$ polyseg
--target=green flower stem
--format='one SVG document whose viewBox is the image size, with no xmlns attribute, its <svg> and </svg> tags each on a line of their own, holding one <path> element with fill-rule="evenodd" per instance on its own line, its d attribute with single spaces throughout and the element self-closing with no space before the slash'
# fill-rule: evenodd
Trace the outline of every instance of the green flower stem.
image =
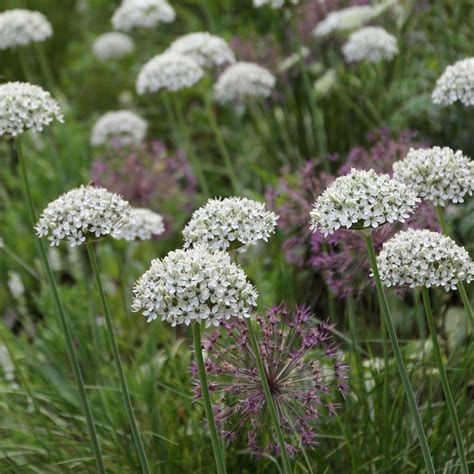
<svg viewBox="0 0 474 474">
<path fill-rule="evenodd" d="M 207 378 L 202 351 L 201 336 L 201 327 L 199 323 L 193 323 L 193 337 L 196 361 L 198 367 L 198 371 L 205 410 L 215 459 L 216 467 L 218 474 L 224 474 L 226 471 L 223 448 L 219 438 L 215 422 L 208 385 Z"/>
<path fill-rule="evenodd" d="M 104 290 L 103 288 L 93 242 L 87 242 L 86 247 L 99 294 L 104 313 L 108 336 L 114 359 L 119 380 L 120 388 L 135 446 L 138 454 L 142 472 L 147 474 L 151 472 L 148 463 L 146 455 L 134 414 L 128 388 L 123 369 L 110 313 Z"/>
<path fill-rule="evenodd" d="M 42 75 L 46 86 L 48 88 L 49 92 L 53 93 L 55 87 L 52 73 L 50 65 L 45 53 L 44 45 L 39 43 L 34 43 L 34 46 L 41 70 Z"/>
<path fill-rule="evenodd" d="M 425 287 L 422 287 L 422 294 L 428 325 L 430 331 L 435 357 L 439 372 L 444 395 L 455 437 L 460 461 L 461 467 L 461 472 L 464 474 L 468 474 L 468 466 L 460 427 L 456 411 L 454 402 L 448 382 L 446 371 L 443 363 L 438 341 L 430 300 L 429 290 Z"/>
<path fill-rule="evenodd" d="M 474 329 L 474 315 L 470 301 L 465 288 L 463 282 L 459 281 L 457 284 L 459 294 L 463 302 L 464 307 L 468 317 L 471 329 Z M 446 236 L 450 236 L 450 232 L 445 219 L 444 209 L 439 205 L 435 207 L 438 218 L 442 231 Z"/>
<path fill-rule="evenodd" d="M 428 444 L 413 390 L 404 363 L 401 351 L 398 342 L 394 325 L 380 277 L 372 237 L 370 234 L 364 236 L 366 243 L 369 259 L 376 285 L 377 293 L 382 314 L 384 321 L 394 353 L 395 359 L 408 402 L 409 408 L 414 419 L 416 429 L 426 468 L 429 474 L 435 474 L 435 470 L 429 449 Z"/>
<path fill-rule="evenodd" d="M 204 98 L 206 109 L 209 119 L 210 124 L 216 139 L 217 144 L 225 165 L 227 173 L 232 185 L 235 194 L 239 194 L 240 187 L 238 181 L 234 172 L 232 164 L 229 153 L 224 141 L 222 134 L 218 125 L 216 119 L 208 94 L 205 94 Z"/>
<path fill-rule="evenodd" d="M 266 372 L 260 353 L 256 335 L 253 326 L 251 318 L 247 318 L 247 327 L 251 346 L 256 362 L 261 380 L 265 398 L 272 423 L 274 427 L 278 441 L 278 442 L 283 463 L 283 470 L 284 474 L 291 474 L 292 470 L 290 460 L 287 451 L 284 436 L 279 421 L 275 404 L 269 386 Z"/>
<path fill-rule="evenodd" d="M 38 238 L 38 245 L 42 262 L 52 293 L 53 298 L 59 317 L 69 359 L 79 391 L 80 400 L 85 417 L 90 437 L 90 441 L 95 458 L 98 473 L 106 473 L 105 468 L 100 447 L 97 436 L 92 412 L 87 398 L 86 391 L 77 355 L 74 346 L 72 334 L 65 313 L 53 273 L 49 263 L 45 246 L 42 240 Z M 36 222 L 36 216 L 27 171 L 27 169 L 19 138 L 15 138 L 15 149 L 20 167 L 21 177 L 31 222 L 33 228 Z"/>
</svg>

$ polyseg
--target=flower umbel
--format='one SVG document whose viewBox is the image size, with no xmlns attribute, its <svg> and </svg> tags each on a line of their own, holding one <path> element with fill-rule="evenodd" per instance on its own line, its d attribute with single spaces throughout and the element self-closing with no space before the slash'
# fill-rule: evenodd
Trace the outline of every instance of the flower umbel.
<svg viewBox="0 0 474 474">
<path fill-rule="evenodd" d="M 30 129 L 36 132 L 41 132 L 45 126 L 49 125 L 54 119 L 63 122 L 63 116 L 59 106 L 49 93 L 38 86 L 27 83 L 19 82 L 10 82 L 0 86 L 0 137 L 7 138 L 15 137 Z"/>
<path fill-rule="evenodd" d="M 267 241 L 269 236 L 274 233 L 278 217 L 273 212 L 266 210 L 265 204 L 245 198 L 233 197 L 224 199 L 210 199 L 206 205 L 194 212 L 190 221 L 184 229 L 183 234 L 185 241 L 185 248 L 197 243 L 205 243 L 213 250 L 225 250 L 254 244 L 259 240 Z"/>
<path fill-rule="evenodd" d="M 136 28 L 149 29 L 154 27 L 160 23 L 170 23 L 174 21 L 176 17 L 176 13 L 169 3 L 165 0 L 123 0 L 122 3 L 112 16 L 112 23 L 115 29 L 128 32 Z"/>
<path fill-rule="evenodd" d="M 214 87 L 214 94 L 217 101 L 221 103 L 246 99 L 250 97 L 269 97 L 275 85 L 276 79 L 268 70 L 256 64 L 247 62 L 238 62 L 228 67 L 219 77 Z"/>
<path fill-rule="evenodd" d="M 35 228 L 36 232 L 39 237 L 47 236 L 52 246 L 57 246 L 61 240 L 67 240 L 72 247 L 84 243 L 89 236 L 99 238 L 108 235 L 128 221 L 131 210 L 129 204 L 118 195 L 110 192 L 103 188 L 91 186 L 81 186 L 62 195 L 48 205 L 41 215 Z"/>
<path fill-rule="evenodd" d="M 41 42 L 52 36 L 52 29 L 51 25 L 47 19 L 42 13 L 25 9 L 13 9 L 0 13 L 0 50 L 17 47 L 25 46 L 31 43 Z"/>
<path fill-rule="evenodd" d="M 377 63 L 383 60 L 389 60 L 399 53 L 396 37 L 388 33 L 384 28 L 378 27 L 365 27 L 351 34 L 347 42 L 343 47 L 343 53 L 347 62 L 359 62 L 365 60 L 373 63 Z"/>
<path fill-rule="evenodd" d="M 316 423 L 321 423 L 323 414 L 332 415 L 337 407 L 337 392 L 345 394 L 347 390 L 346 366 L 341 362 L 337 348 L 331 340 L 330 327 L 327 323 L 314 324 L 311 320 L 311 313 L 308 308 L 298 307 L 293 311 L 284 303 L 269 310 L 265 315 L 256 317 L 261 333 L 260 350 L 267 373 L 267 380 L 278 411 L 281 426 L 285 435 L 288 453 L 293 454 L 304 446 L 317 445 Z M 216 422 L 224 439 L 229 442 L 234 441 L 243 431 L 247 431 L 248 447 L 251 454 L 258 455 L 267 452 L 279 454 L 279 447 L 275 437 L 265 439 L 264 434 L 269 427 L 264 393 L 250 343 L 245 322 L 233 319 L 232 321 L 222 322 L 223 330 L 210 335 L 203 343 L 203 347 L 207 352 L 206 369 L 208 373 L 209 389 L 220 396 L 216 418 Z M 195 364 L 192 368 L 196 396 L 201 396 Z"/>
<path fill-rule="evenodd" d="M 95 146 L 103 145 L 128 146 L 140 145 L 144 141 L 148 126 L 147 122 L 135 113 L 127 110 L 121 110 L 108 112 L 101 116 L 94 125 L 91 136 L 91 144 Z"/>
<path fill-rule="evenodd" d="M 96 39 L 92 45 L 92 50 L 94 54 L 99 60 L 103 61 L 120 58 L 133 52 L 134 46 L 132 39 L 128 35 L 118 32 L 109 32 L 101 35 Z"/>
<path fill-rule="evenodd" d="M 464 201 L 465 194 L 472 195 L 474 191 L 474 161 L 463 155 L 461 150 L 455 152 L 449 147 L 433 147 L 426 149 L 411 149 L 404 159 L 393 164 L 394 178 L 402 182 L 424 200 L 430 201 L 436 206 L 444 206 L 449 202 L 458 203 Z"/>
<path fill-rule="evenodd" d="M 393 238 L 384 244 L 382 250 L 377 258 L 381 279 L 384 285 L 388 287 L 394 286 L 425 287 L 442 287 L 447 290 L 456 289 L 458 283 L 465 281 L 469 283 L 474 279 L 474 263 L 465 249 L 459 246 L 450 238 L 439 233 L 426 230 L 415 230 L 411 229 L 396 234 Z"/>
<path fill-rule="evenodd" d="M 232 318 L 244 318 L 249 317 L 252 307 L 256 305 L 257 291 L 247 280 L 244 272 L 238 265 L 232 262 L 228 254 L 220 251 L 212 252 L 204 245 L 198 245 L 191 249 L 171 251 L 163 260 L 157 259 L 152 261 L 150 269 L 135 284 L 132 311 L 141 311 L 149 323 L 159 317 L 173 326 L 183 323 L 187 325 L 194 321 L 199 323 L 205 322 L 206 326 L 219 325 L 220 321 Z"/>
<path fill-rule="evenodd" d="M 474 57 L 470 57 L 459 61 L 454 64 L 447 67 L 437 81 L 435 88 L 432 94 L 432 102 L 439 105 L 451 105 L 458 100 L 465 106 L 474 106 Z"/>
<path fill-rule="evenodd" d="M 146 63 L 140 71 L 137 79 L 136 86 L 138 94 L 143 94 L 147 92 L 157 92 L 162 89 L 173 92 L 190 87 L 197 83 L 204 75 L 203 69 L 190 57 L 176 53 L 168 52 L 156 56 Z"/>
<path fill-rule="evenodd" d="M 420 199 L 407 186 L 391 178 L 386 174 L 377 174 L 373 169 L 368 171 L 352 169 L 349 174 L 338 178 L 317 198 L 310 214 L 311 220 L 310 226 L 313 231 L 318 230 L 326 236 L 340 228 L 344 228 L 358 230 L 376 228 L 386 223 L 403 222 L 413 213 Z"/>
<path fill-rule="evenodd" d="M 147 209 L 141 208 L 132 208 L 131 213 L 127 222 L 111 234 L 115 238 L 129 241 L 140 240 L 148 240 L 155 236 L 162 234 L 165 230 L 165 228 L 162 216 Z"/>
<path fill-rule="evenodd" d="M 235 63 L 235 58 L 233 52 L 227 44 L 224 39 L 206 32 L 196 32 L 181 36 L 171 43 L 170 47 L 165 51 L 168 52 L 180 54 L 190 57 L 203 68 L 209 68 L 222 65 L 226 63 Z"/>
</svg>

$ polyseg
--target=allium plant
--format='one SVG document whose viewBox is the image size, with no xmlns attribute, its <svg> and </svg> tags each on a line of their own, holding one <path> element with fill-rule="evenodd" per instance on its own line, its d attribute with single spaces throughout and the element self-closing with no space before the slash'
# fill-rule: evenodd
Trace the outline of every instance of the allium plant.
<svg viewBox="0 0 474 474">
<path fill-rule="evenodd" d="M 156 236 L 162 234 L 165 230 L 163 219 L 161 215 L 144 208 L 132 208 L 130 215 L 126 223 L 122 225 L 112 232 L 112 236 L 117 239 L 130 241 L 141 240 L 149 240 Z"/>
<path fill-rule="evenodd" d="M 24 9 L 13 9 L 0 13 L 0 50 L 18 47 L 26 46 L 32 43 L 36 43 L 44 41 L 53 35 L 52 29 L 51 25 L 47 19 L 41 12 Z"/>
<path fill-rule="evenodd" d="M 224 39 L 206 32 L 197 32 L 188 34 L 182 36 L 173 41 L 165 52 L 175 53 L 190 57 L 192 59 L 203 68 L 211 68 L 215 66 L 221 66 L 227 63 L 235 63 L 235 58 L 234 54 Z"/>
<path fill-rule="evenodd" d="M 228 67 L 219 77 L 214 87 L 214 95 L 216 100 L 221 103 L 232 101 L 241 101 L 251 97 L 269 97 L 275 85 L 276 80 L 272 73 L 263 67 L 256 64 L 245 62 L 238 62 Z"/>
<path fill-rule="evenodd" d="M 91 144 L 94 146 L 106 145 L 123 146 L 136 146 L 141 144 L 144 140 L 148 127 L 147 122 L 134 112 L 126 110 L 108 112 L 101 116 L 94 124 L 91 135 Z"/>
<path fill-rule="evenodd" d="M 257 8 L 268 5 L 274 9 L 278 9 L 283 7 L 286 5 L 284 4 L 291 5 L 296 5 L 301 1 L 299 0 L 253 0 L 253 5 Z"/>
<path fill-rule="evenodd" d="M 388 33 L 384 28 L 378 27 L 366 27 L 356 31 L 350 35 L 348 40 L 343 47 L 343 53 L 347 62 L 356 62 L 367 61 L 373 63 L 377 63 L 383 60 L 390 60 L 399 53 L 396 37 Z"/>
<path fill-rule="evenodd" d="M 130 54 L 134 49 L 134 44 L 132 38 L 125 34 L 118 32 L 109 32 L 101 35 L 92 43 L 92 53 L 101 61 L 117 59 Z"/>
<path fill-rule="evenodd" d="M 277 407 L 279 422 L 284 432 L 286 448 L 291 455 L 304 448 L 317 445 L 318 425 L 324 422 L 324 417 L 333 415 L 337 409 L 339 394 L 345 395 L 348 389 L 345 363 L 341 362 L 340 353 L 331 338 L 330 327 L 327 323 L 314 324 L 310 309 L 301 306 L 291 310 L 285 303 L 272 308 L 265 314 L 256 318 L 258 328 L 262 336 L 259 342 L 259 348 L 266 371 L 266 376 L 271 393 Z M 207 352 L 206 367 L 209 377 L 209 390 L 219 397 L 216 407 L 216 420 L 223 438 L 227 442 L 234 442 L 243 432 L 247 431 L 247 445 L 250 452 L 255 455 L 269 454 L 280 455 L 279 443 L 268 421 L 267 405 L 261 380 L 245 323 L 236 319 L 222 323 L 222 331 L 211 333 L 202 345 Z M 196 395 L 199 399 L 202 393 L 198 384 L 196 366 L 192 365 L 192 370 Z M 267 429 L 272 433 L 269 439 L 266 435 Z"/>
<path fill-rule="evenodd" d="M 459 61 L 447 67 L 436 83 L 435 89 L 432 94 L 432 100 L 434 104 L 447 106 L 451 105 L 457 101 L 461 102 L 465 107 L 474 105 L 474 57 L 470 57 Z"/>
<path fill-rule="evenodd" d="M 57 102 L 51 97 L 50 93 L 38 86 L 22 82 L 10 82 L 5 84 L 0 85 L 0 137 L 10 139 L 8 138 L 16 137 L 30 129 L 35 132 L 42 132 L 45 126 L 50 125 L 55 119 L 63 123 L 63 115 Z"/>
<path fill-rule="evenodd" d="M 233 197 L 224 199 L 212 199 L 204 206 L 195 211 L 190 221 L 183 230 L 183 234 L 185 241 L 185 248 L 197 243 L 204 243 L 214 250 L 243 250 L 249 245 L 255 244 L 260 240 L 266 241 L 274 233 L 278 217 L 271 211 L 265 210 L 265 204 L 245 198 Z"/>
<path fill-rule="evenodd" d="M 169 3 L 165 0 L 123 0 L 121 4 L 112 16 L 112 23 L 115 29 L 127 32 L 136 29 L 150 29 L 155 27 L 161 23 L 170 23 L 174 21 L 176 17 L 176 13 Z"/>
</svg>

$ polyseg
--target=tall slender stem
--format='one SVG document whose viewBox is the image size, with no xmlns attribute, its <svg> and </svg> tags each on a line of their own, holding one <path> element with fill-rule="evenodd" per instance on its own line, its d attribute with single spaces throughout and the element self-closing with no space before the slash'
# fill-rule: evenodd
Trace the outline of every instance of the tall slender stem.
<svg viewBox="0 0 474 474">
<path fill-rule="evenodd" d="M 53 273 L 48 260 L 46 249 L 42 240 L 38 238 L 38 245 L 43 266 L 51 289 L 54 302 L 59 316 L 60 322 L 66 345 L 68 356 L 78 388 L 81 403 L 89 433 L 92 450 L 95 458 L 98 473 L 105 473 L 105 468 L 99 443 L 95 427 L 93 416 L 86 393 L 86 391 L 78 358 L 74 346 L 72 334 L 65 313 Z M 27 172 L 27 168 L 21 146 L 20 139 L 16 138 L 14 143 L 14 147 L 20 167 L 21 178 L 26 199 L 32 227 L 34 227 L 36 220 L 36 216 Z"/>
<path fill-rule="evenodd" d="M 228 176 L 231 182 L 234 192 L 238 195 L 240 187 L 237 179 L 235 175 L 229 153 L 224 141 L 221 131 L 217 123 L 208 94 L 205 94 L 204 100 L 210 124 L 216 139 L 218 147 L 224 162 Z"/>
<path fill-rule="evenodd" d="M 456 441 L 461 467 L 461 472 L 464 474 L 468 474 L 468 466 L 460 427 L 456 411 L 454 402 L 448 382 L 446 371 L 442 359 L 437 336 L 430 300 L 429 291 L 426 287 L 422 287 L 422 294 L 428 325 L 430 332 L 436 361 L 440 375 L 441 382 L 446 401 L 447 406 Z"/>
<path fill-rule="evenodd" d="M 111 317 L 107 301 L 101 280 L 100 273 L 96 256 L 93 242 L 87 242 L 86 247 L 99 294 L 104 313 L 108 336 L 114 359 L 119 380 L 120 388 L 135 446 L 138 454 L 142 472 L 147 474 L 151 472 L 148 463 L 146 455 L 133 410 L 130 396 L 122 365 Z"/>
<path fill-rule="evenodd" d="M 382 314 L 384 321 L 394 353 L 396 363 L 402 382 L 408 402 L 409 407 L 415 422 L 416 431 L 422 452 L 426 468 L 429 474 L 434 474 L 435 470 L 433 462 L 417 405 L 413 389 L 410 382 L 406 369 L 398 342 L 394 325 L 382 284 L 377 264 L 375 251 L 371 234 L 364 236 L 366 244 L 370 263 L 376 285 L 377 292 Z"/>
<path fill-rule="evenodd" d="M 469 322 L 472 330 L 474 330 L 474 315 L 470 301 L 465 288 L 463 282 L 459 281 L 457 284 L 459 294 L 463 302 L 464 307 L 469 319 Z M 440 205 L 436 206 L 436 211 L 441 228 L 444 235 L 450 236 L 449 229 L 445 219 L 444 209 Z"/>
<path fill-rule="evenodd" d="M 206 372 L 203 358 L 201 340 L 201 328 L 199 323 L 193 323 L 193 335 L 195 354 L 201 387 L 202 396 L 204 404 L 214 455 L 217 470 L 218 474 L 222 474 L 226 472 L 223 448 L 219 438 L 215 422 L 209 391 Z"/>
<path fill-rule="evenodd" d="M 35 52 L 36 52 L 45 84 L 48 89 L 51 93 L 54 91 L 55 87 L 50 65 L 45 53 L 44 45 L 39 43 L 34 43 Z"/>
<path fill-rule="evenodd" d="M 248 317 L 247 322 L 247 326 L 251 345 L 257 365 L 264 393 L 265 398 L 272 423 L 275 430 L 279 445 L 283 463 L 283 470 L 284 474 L 291 474 L 292 470 L 290 461 L 286 447 L 285 441 L 278 417 L 275 405 L 268 382 L 267 375 L 260 353 L 256 335 L 252 324 L 252 320 Z"/>
</svg>

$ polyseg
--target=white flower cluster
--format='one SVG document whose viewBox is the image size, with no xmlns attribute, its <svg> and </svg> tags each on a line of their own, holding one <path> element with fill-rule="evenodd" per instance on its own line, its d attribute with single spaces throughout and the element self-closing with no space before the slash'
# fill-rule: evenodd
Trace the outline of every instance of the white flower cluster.
<svg viewBox="0 0 474 474">
<path fill-rule="evenodd" d="M 1 370 L 0 375 L 0 382 L 2 378 L 6 385 L 11 389 L 15 390 L 19 388 L 16 382 L 15 377 L 15 367 L 11 359 L 10 354 L 6 346 L 0 343 L 0 366 Z"/>
<path fill-rule="evenodd" d="M 349 37 L 348 41 L 343 45 L 343 53 L 347 62 L 359 62 L 365 60 L 374 63 L 391 59 L 399 53 L 396 37 L 388 33 L 384 28 L 378 27 L 365 27 L 352 33 Z"/>
<path fill-rule="evenodd" d="M 474 279 L 474 263 L 465 249 L 459 246 L 450 238 L 441 234 L 427 230 L 409 230 L 398 233 L 385 243 L 377 259 L 381 278 L 384 285 L 388 287 L 394 286 L 425 287 L 443 287 L 447 290 L 456 288 L 458 283 L 464 281 L 469 282 Z"/>
<path fill-rule="evenodd" d="M 183 323 L 187 325 L 194 321 L 217 326 L 220 321 L 235 317 L 249 317 L 252 307 L 256 305 L 257 291 L 247 280 L 244 271 L 233 262 L 228 254 L 220 251 L 212 252 L 204 245 L 198 245 L 190 249 L 170 252 L 164 259 L 153 260 L 149 270 L 143 274 L 134 287 L 134 300 L 132 306 L 132 311 L 141 311 L 149 322 L 159 317 L 175 326 Z"/>
<path fill-rule="evenodd" d="M 109 32 L 101 35 L 96 39 L 92 45 L 93 54 L 101 61 L 106 61 L 112 59 L 118 59 L 131 53 L 134 49 L 134 45 L 132 39 L 126 34 L 118 32 Z"/>
<path fill-rule="evenodd" d="M 127 222 L 111 233 L 114 238 L 130 241 L 139 240 L 150 240 L 154 235 L 161 235 L 165 230 L 163 219 L 161 215 L 144 208 L 132 208 Z"/>
<path fill-rule="evenodd" d="M 101 116 L 93 126 L 91 137 L 91 144 L 95 146 L 106 145 L 111 144 L 113 141 L 122 146 L 129 146 L 138 145 L 142 143 L 145 137 L 147 131 L 148 125 L 146 121 L 132 111 L 123 110 L 108 112 Z"/>
<path fill-rule="evenodd" d="M 235 63 L 235 57 L 232 51 L 224 39 L 206 32 L 196 32 L 181 36 L 171 43 L 170 47 L 165 51 L 167 52 L 185 55 L 192 59 L 203 68 L 209 68 L 222 65 L 226 63 Z"/>
<path fill-rule="evenodd" d="M 203 77 L 204 73 L 203 69 L 194 60 L 189 57 L 179 54 L 168 52 L 154 57 L 143 66 L 139 73 L 136 84 L 136 89 L 139 94 L 143 94 L 147 92 L 156 92 L 162 89 L 170 91 L 176 91 L 193 86 Z"/>
<path fill-rule="evenodd" d="M 268 5 L 275 9 L 282 8 L 285 4 L 285 0 L 253 0 L 253 3 L 254 7 L 258 8 L 264 6 L 264 5 Z M 297 5 L 299 2 L 299 0 L 289 0 L 288 3 L 292 5 Z"/>
<path fill-rule="evenodd" d="M 59 106 L 49 93 L 38 86 L 27 83 L 19 82 L 10 82 L 5 84 L 0 85 L 0 137 L 10 138 L 18 135 L 30 129 L 36 132 L 41 132 L 45 126 L 50 124 L 55 119 L 63 123 L 63 116 Z"/>
<path fill-rule="evenodd" d="M 426 149 L 411 149 L 403 160 L 394 163 L 393 167 L 394 173 L 394 178 L 402 182 L 424 200 L 430 201 L 436 206 L 444 206 L 448 202 L 458 203 L 463 201 L 466 194 L 472 195 L 474 191 L 474 161 L 470 159 L 459 150 L 455 152 L 449 147 L 433 147 Z"/>
<path fill-rule="evenodd" d="M 166 0 L 123 0 L 122 3 L 112 16 L 112 23 L 115 29 L 128 32 L 135 28 L 140 28 L 149 29 L 154 27 L 160 23 L 170 23 L 174 21 L 176 17 L 176 13 Z"/>
<path fill-rule="evenodd" d="M 465 106 L 474 106 L 474 57 L 470 57 L 459 61 L 454 64 L 447 67 L 437 81 L 435 88 L 432 94 L 432 100 L 435 104 L 442 105 L 451 105 L 458 100 Z"/>
<path fill-rule="evenodd" d="M 52 36 L 52 29 L 51 25 L 47 19 L 42 13 L 25 9 L 12 9 L 0 13 L 0 50 L 16 47 L 25 46 L 31 43 L 41 42 Z"/>
<path fill-rule="evenodd" d="M 276 81 L 275 77 L 266 69 L 254 63 L 244 62 L 237 62 L 226 69 L 219 77 L 214 87 L 214 94 L 217 101 L 221 103 L 237 100 L 242 100 L 251 97 L 268 97 L 271 93 Z"/>
<path fill-rule="evenodd" d="M 223 199 L 210 199 L 207 204 L 193 213 L 190 221 L 183 230 L 186 248 L 194 244 L 204 243 L 214 250 L 226 250 L 230 248 L 237 248 L 255 243 L 259 240 L 267 241 L 269 236 L 274 233 L 278 218 L 275 213 L 265 210 L 265 204 L 245 198 L 234 197 Z"/>
<path fill-rule="evenodd" d="M 375 228 L 388 222 L 391 223 L 397 221 L 404 222 L 414 211 L 420 199 L 407 186 L 385 174 L 378 174 L 373 170 L 360 170 L 352 169 L 349 174 L 339 177 L 318 197 L 310 214 L 311 218 L 311 230 L 320 231 L 326 236 L 339 228 L 343 228 L 359 230 L 367 228 Z"/>
<path fill-rule="evenodd" d="M 118 195 L 110 192 L 104 188 L 89 186 L 81 186 L 62 195 L 48 205 L 41 215 L 35 229 L 39 237 L 47 236 L 52 246 L 57 246 L 61 240 L 68 240 L 72 247 L 84 243 L 89 233 L 97 238 L 110 234 L 116 229 L 127 222 L 131 211 L 129 204 Z"/>
</svg>

